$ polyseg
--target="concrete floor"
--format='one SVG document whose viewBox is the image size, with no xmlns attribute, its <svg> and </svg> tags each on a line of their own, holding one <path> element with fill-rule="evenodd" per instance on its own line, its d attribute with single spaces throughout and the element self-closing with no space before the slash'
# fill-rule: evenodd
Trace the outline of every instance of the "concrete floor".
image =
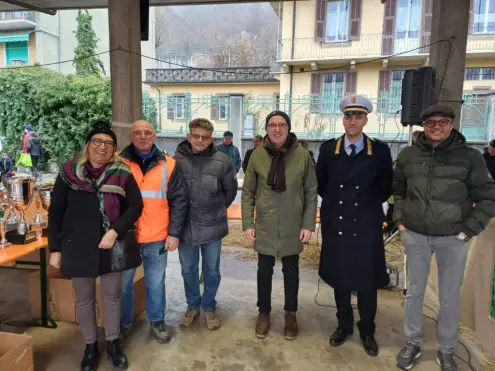
<svg viewBox="0 0 495 371">
<path fill-rule="evenodd" d="M 317 306 L 314 301 L 318 286 L 317 270 L 301 268 L 298 317 L 301 335 L 292 343 L 283 339 L 283 281 L 279 263 L 274 277 L 272 329 L 267 339 L 259 340 L 254 336 L 254 325 L 256 317 L 256 262 L 237 261 L 230 253 L 222 257 L 222 281 L 218 296 L 218 311 L 223 321 L 223 327 L 215 332 L 207 331 L 203 317 L 191 329 L 181 330 L 178 325 L 180 314 L 186 307 L 177 253 L 171 253 L 169 257 L 167 276 L 167 311 L 166 320 L 174 337 L 169 344 L 161 345 L 149 339 L 148 328 L 144 313 L 139 316 L 125 348 L 130 362 L 129 370 L 150 371 L 188 371 L 195 370 L 218 371 L 262 371 L 365 370 L 396 370 L 394 361 L 396 353 L 403 344 L 402 330 L 403 314 L 400 297 L 397 292 L 380 292 L 376 336 L 382 350 L 377 358 L 368 357 L 362 349 L 356 328 L 353 338 L 340 348 L 333 348 L 328 345 L 328 336 L 336 326 L 335 309 Z M 32 336 L 35 352 L 35 371 L 59 371 L 78 370 L 83 347 L 78 325 L 59 323 L 59 328 L 55 330 L 36 328 L 27 329 Z M 0 319 L 12 321 L 29 319 L 29 304 L 27 300 L 27 277 L 30 272 L 1 269 L 0 277 Z M 414 370 L 440 370 L 435 361 L 435 323 L 425 319 L 425 348 L 423 359 Z M 325 284 L 321 284 L 318 300 L 321 304 L 333 304 L 332 292 Z M 109 361 L 103 356 L 99 370 L 112 370 Z M 2 331 L 22 331 L 23 329 L 4 326 Z M 467 366 L 459 360 L 459 370 L 469 370 Z M 460 357 L 467 358 L 465 350 L 459 346 Z"/>
</svg>

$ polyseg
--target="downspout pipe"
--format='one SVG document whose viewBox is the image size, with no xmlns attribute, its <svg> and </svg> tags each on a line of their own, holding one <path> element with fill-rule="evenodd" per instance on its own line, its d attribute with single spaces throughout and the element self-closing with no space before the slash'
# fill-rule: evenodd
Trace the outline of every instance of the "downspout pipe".
<svg viewBox="0 0 495 371">
<path fill-rule="evenodd" d="M 295 41 L 296 21 L 297 9 L 297 4 L 296 0 L 293 0 L 293 4 L 292 25 L 292 31 L 291 52 L 291 60 L 293 60 L 294 59 Z M 293 75 L 294 67 L 292 64 L 290 67 L 290 82 L 289 93 L 290 97 L 289 106 L 289 116 L 291 116 L 292 112 L 292 108 L 293 84 L 293 80 L 294 76 Z"/>
</svg>

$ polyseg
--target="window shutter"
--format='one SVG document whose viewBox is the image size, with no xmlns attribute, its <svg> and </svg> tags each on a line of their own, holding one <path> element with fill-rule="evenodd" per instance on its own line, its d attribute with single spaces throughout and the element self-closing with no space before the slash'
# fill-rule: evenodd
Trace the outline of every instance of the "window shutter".
<svg viewBox="0 0 495 371">
<path fill-rule="evenodd" d="M 387 0 L 384 6 L 384 18 L 382 40 L 382 55 L 389 55 L 393 54 L 394 48 L 395 32 L 396 10 L 396 0 Z"/>
<path fill-rule="evenodd" d="M 218 97 L 214 96 L 212 96 L 211 101 L 211 120 L 219 120 L 219 110 Z"/>
<path fill-rule="evenodd" d="M 423 5 L 423 14 L 421 32 L 421 44 L 422 48 L 420 49 L 420 53 L 428 53 L 430 48 L 431 47 L 427 46 L 431 44 L 432 16 L 432 4 L 433 0 L 424 0 Z"/>
<path fill-rule="evenodd" d="M 468 34 L 469 34 L 473 33 L 474 29 L 474 6 L 475 0 L 468 0 L 470 1 L 469 14 L 469 21 Z"/>
<path fill-rule="evenodd" d="M 362 0 L 350 0 L 350 7 L 351 11 L 350 18 L 350 40 L 359 40 L 361 29 L 361 22 L 362 4 Z"/>
<path fill-rule="evenodd" d="M 357 72 L 355 71 L 351 71 L 346 74 L 345 87 L 345 94 L 346 96 L 354 94 L 356 94 L 357 90 Z"/>
<path fill-rule="evenodd" d="M 382 112 L 386 111 L 387 107 L 386 106 L 386 102 L 387 97 L 383 97 L 384 94 L 388 94 L 390 92 L 391 86 L 391 78 L 392 72 L 388 70 L 380 70 L 379 73 L 379 84 L 378 99 L 377 110 L 378 112 Z"/>
<path fill-rule="evenodd" d="M 326 31 L 327 9 L 327 0 L 316 0 L 315 31 L 315 41 L 320 42 L 325 42 Z"/>
<path fill-rule="evenodd" d="M 321 106 L 322 84 L 322 74 L 320 73 L 313 73 L 311 76 L 311 91 L 310 112 L 313 113 L 319 113 L 321 110 Z"/>
<path fill-rule="evenodd" d="M 170 96 L 168 97 L 167 98 L 167 119 L 169 119 L 173 120 L 175 117 L 175 101 L 174 97 Z"/>
</svg>

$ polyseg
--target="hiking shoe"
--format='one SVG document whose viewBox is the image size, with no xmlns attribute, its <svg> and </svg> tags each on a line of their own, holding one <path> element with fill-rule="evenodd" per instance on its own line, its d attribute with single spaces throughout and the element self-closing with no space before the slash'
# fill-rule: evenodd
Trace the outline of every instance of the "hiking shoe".
<svg viewBox="0 0 495 371">
<path fill-rule="evenodd" d="M 165 325 L 164 321 L 158 321 L 154 322 L 150 322 L 150 334 L 154 337 L 157 342 L 162 343 L 166 343 L 170 342 L 171 338 L 170 334 L 169 334 Z"/>
<path fill-rule="evenodd" d="M 255 328 L 255 333 L 258 338 L 266 338 L 269 332 L 270 328 L 270 314 L 268 313 L 259 313 Z"/>
<path fill-rule="evenodd" d="M 452 354 L 446 354 L 439 351 L 437 353 L 437 362 L 440 366 L 441 367 L 441 371 L 457 371 L 457 365 L 454 359 Z"/>
<path fill-rule="evenodd" d="M 188 308 L 186 312 L 183 313 L 180 320 L 180 326 L 185 327 L 187 328 L 191 326 L 199 315 L 200 314 L 199 310 L 190 309 Z"/>
<path fill-rule="evenodd" d="M 296 339 L 299 330 L 298 327 L 297 321 L 296 312 L 292 312 L 288 311 L 285 314 L 284 338 L 287 340 L 292 340 Z"/>
<path fill-rule="evenodd" d="M 205 312 L 204 314 L 208 330 L 216 330 L 220 328 L 221 326 L 221 322 L 215 310 L 214 310 L 210 312 Z"/>
<path fill-rule="evenodd" d="M 416 360 L 421 357 L 421 349 L 419 346 L 409 343 L 396 355 L 396 363 L 397 367 L 406 370 L 412 369 L 416 365 Z"/>
</svg>

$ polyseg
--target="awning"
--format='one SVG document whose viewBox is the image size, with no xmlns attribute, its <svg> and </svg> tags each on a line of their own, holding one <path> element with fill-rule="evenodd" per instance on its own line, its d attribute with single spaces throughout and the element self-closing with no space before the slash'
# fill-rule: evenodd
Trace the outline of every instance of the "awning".
<svg viewBox="0 0 495 371">
<path fill-rule="evenodd" d="M 29 36 L 30 32 L 26 31 L 23 32 L 9 33 L 4 32 L 0 33 L 0 43 L 16 42 L 25 41 L 29 41 Z"/>
</svg>

